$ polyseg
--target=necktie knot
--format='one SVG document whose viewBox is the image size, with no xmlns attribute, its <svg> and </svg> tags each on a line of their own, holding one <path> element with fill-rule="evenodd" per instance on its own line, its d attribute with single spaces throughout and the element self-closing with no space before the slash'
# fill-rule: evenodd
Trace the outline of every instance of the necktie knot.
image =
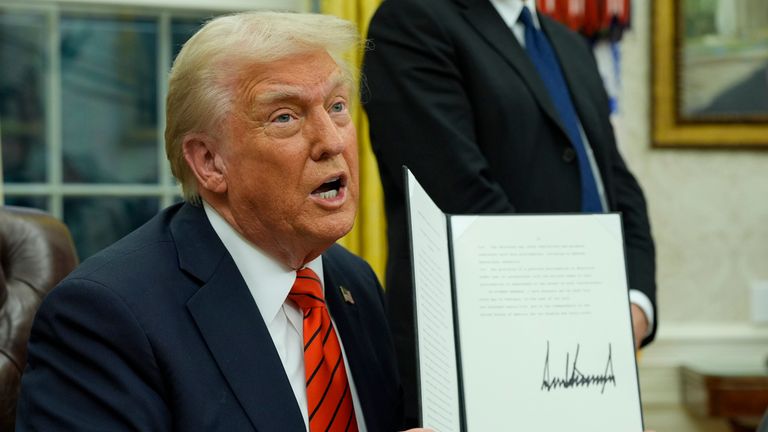
<svg viewBox="0 0 768 432">
<path fill-rule="evenodd" d="M 535 31 L 536 29 L 535 24 L 534 26 L 532 15 L 528 7 L 523 6 L 520 15 L 518 19 L 524 26 Z"/>
<path fill-rule="evenodd" d="M 302 310 L 308 310 L 312 308 L 323 307 L 325 306 L 321 281 L 315 272 L 309 268 L 305 267 L 297 271 L 296 279 L 289 294 L 289 298 L 295 302 Z"/>
</svg>

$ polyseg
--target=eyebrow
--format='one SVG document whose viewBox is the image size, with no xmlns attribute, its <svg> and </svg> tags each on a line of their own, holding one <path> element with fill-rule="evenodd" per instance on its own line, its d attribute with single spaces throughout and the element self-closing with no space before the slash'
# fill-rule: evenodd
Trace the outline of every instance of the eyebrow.
<svg viewBox="0 0 768 432">
<path fill-rule="evenodd" d="M 255 102 L 259 104 L 268 104 L 279 101 L 288 100 L 298 100 L 307 99 L 306 91 L 304 91 L 299 87 L 288 85 L 282 85 L 277 88 L 278 89 L 265 91 L 256 96 Z M 337 75 L 326 87 L 326 94 L 331 92 L 335 89 L 342 87 L 348 84 L 346 79 L 341 75 Z"/>
<path fill-rule="evenodd" d="M 302 92 L 298 88 L 290 86 L 284 86 L 279 89 L 263 92 L 256 96 L 255 102 L 262 104 L 268 104 L 274 102 L 283 100 L 298 99 L 302 97 Z"/>
</svg>

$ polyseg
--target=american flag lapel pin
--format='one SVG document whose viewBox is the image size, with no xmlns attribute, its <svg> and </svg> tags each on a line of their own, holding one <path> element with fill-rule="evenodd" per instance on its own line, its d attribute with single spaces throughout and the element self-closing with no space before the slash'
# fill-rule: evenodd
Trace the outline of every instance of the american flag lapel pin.
<svg viewBox="0 0 768 432">
<path fill-rule="evenodd" d="M 348 289 L 343 286 L 339 286 L 340 291 L 345 302 L 351 304 L 355 304 L 355 302 L 351 293 Z"/>
</svg>

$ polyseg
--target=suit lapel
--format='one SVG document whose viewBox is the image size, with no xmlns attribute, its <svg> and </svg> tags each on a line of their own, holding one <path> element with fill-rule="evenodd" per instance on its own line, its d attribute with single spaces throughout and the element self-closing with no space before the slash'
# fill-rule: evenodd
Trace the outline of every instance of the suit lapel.
<svg viewBox="0 0 768 432">
<path fill-rule="evenodd" d="M 486 0 L 479 1 L 461 0 L 455 0 L 462 9 L 462 13 L 470 24 L 518 74 L 526 84 L 542 109 L 551 120 L 555 122 L 567 137 L 567 134 L 549 94 L 534 65 L 530 60 L 525 50 L 517 40 L 512 32 L 490 2 Z"/>
<path fill-rule="evenodd" d="M 342 341 L 349 366 L 366 420 L 373 420 L 381 418 L 379 411 L 386 408 L 377 403 L 378 399 L 375 393 L 382 390 L 380 383 L 387 381 L 376 357 L 368 335 L 364 334 L 364 328 L 360 321 L 358 306 L 347 302 L 342 298 L 341 291 L 342 287 L 350 292 L 353 298 L 364 298 L 363 294 L 354 295 L 361 288 L 350 284 L 344 276 L 344 272 L 330 254 L 326 253 L 323 257 L 325 294 L 327 306 L 334 321 L 338 333 Z M 378 430 L 375 422 L 367 421 L 368 430 L 372 432 Z"/>
<path fill-rule="evenodd" d="M 174 222 L 172 229 L 179 253 L 180 267 L 200 280 L 202 285 L 186 304 L 225 379 L 250 419 L 255 429 L 261 431 L 305 431 L 301 413 L 274 345 L 257 307 L 234 262 L 209 224 L 202 209 L 185 205 Z"/>
</svg>

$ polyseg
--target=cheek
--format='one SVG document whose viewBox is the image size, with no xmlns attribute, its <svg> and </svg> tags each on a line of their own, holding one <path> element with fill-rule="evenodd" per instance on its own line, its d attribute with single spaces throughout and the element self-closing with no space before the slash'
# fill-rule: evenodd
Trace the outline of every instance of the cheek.
<svg viewBox="0 0 768 432">
<path fill-rule="evenodd" d="M 345 155 L 345 159 L 349 167 L 351 175 L 357 178 L 358 176 L 358 170 L 359 168 L 357 154 L 357 150 L 355 149 L 350 151 Z"/>
<path fill-rule="evenodd" d="M 347 185 L 347 189 L 355 200 L 356 201 L 358 197 L 359 183 L 359 172 L 358 166 L 357 153 L 356 149 L 345 152 L 344 157 L 348 165 L 350 176 L 350 180 Z"/>
<path fill-rule="evenodd" d="M 346 148 L 344 152 L 344 157 L 348 164 L 351 172 L 356 178 L 358 171 L 358 160 L 357 137 L 356 132 L 354 127 L 350 127 L 345 137 L 347 144 Z"/>
<path fill-rule="evenodd" d="M 280 194 L 282 189 L 279 180 L 282 178 L 280 170 L 273 168 L 254 157 L 253 154 L 241 154 L 230 166 L 228 171 L 229 177 L 228 182 L 233 199 L 249 206 L 258 207 L 263 207 L 265 202 L 280 202 L 276 196 Z"/>
</svg>

